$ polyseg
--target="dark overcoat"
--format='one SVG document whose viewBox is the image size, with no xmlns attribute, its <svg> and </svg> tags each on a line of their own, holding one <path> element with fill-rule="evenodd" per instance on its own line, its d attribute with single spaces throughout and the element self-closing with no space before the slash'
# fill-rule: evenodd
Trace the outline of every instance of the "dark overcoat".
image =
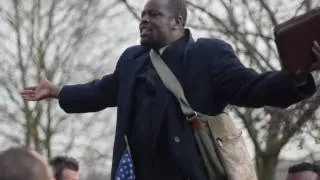
<svg viewBox="0 0 320 180">
<path fill-rule="evenodd" d="M 170 52 L 170 45 L 166 51 L 169 51 L 170 56 L 179 56 L 184 58 L 169 59 L 162 57 L 181 83 L 190 104 L 196 111 L 210 115 L 214 115 L 223 111 L 227 104 L 249 107 L 253 107 L 272 106 L 284 108 L 309 96 L 315 91 L 315 87 L 314 80 L 310 74 L 307 84 L 298 88 L 295 86 L 289 73 L 283 71 L 269 72 L 260 74 L 252 69 L 244 67 L 238 59 L 230 45 L 222 40 L 214 39 L 199 39 L 195 42 L 189 34 L 189 42 L 185 48 L 178 48 Z M 84 84 L 64 86 L 61 90 L 59 96 L 59 102 L 61 107 L 68 113 L 77 113 L 94 112 L 99 111 L 108 107 L 117 107 L 117 121 L 113 155 L 112 175 L 112 179 L 121 156 L 125 148 L 124 136 L 128 131 L 128 126 L 131 118 L 132 98 L 134 92 L 135 78 L 139 70 L 145 62 L 150 60 L 147 47 L 138 45 L 125 50 L 119 59 L 114 72 L 105 76 L 101 79 Z M 173 95 L 167 90 L 160 80 L 155 85 L 157 89 L 157 101 L 152 111 L 152 116 L 156 123 L 160 123 L 165 117 L 167 121 L 168 140 L 171 153 L 173 153 L 173 163 L 181 168 L 186 177 L 196 180 L 203 180 L 207 179 L 203 176 L 199 157 L 197 154 L 191 128 L 184 119 L 178 104 Z M 155 134 L 159 131 L 160 125 L 154 124 L 152 128 Z"/>
</svg>

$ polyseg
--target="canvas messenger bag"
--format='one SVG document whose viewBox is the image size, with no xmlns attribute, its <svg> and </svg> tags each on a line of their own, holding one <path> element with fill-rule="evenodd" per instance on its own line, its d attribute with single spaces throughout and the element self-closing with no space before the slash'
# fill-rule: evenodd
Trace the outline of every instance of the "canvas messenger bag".
<svg viewBox="0 0 320 180">
<path fill-rule="evenodd" d="M 178 80 L 161 58 L 154 50 L 150 50 L 149 56 L 150 54 L 151 61 L 161 79 L 166 87 L 172 92 L 179 102 L 182 111 L 186 118 L 186 120 L 190 122 L 194 131 L 194 135 L 198 148 L 203 160 L 208 176 L 210 180 L 224 179 L 229 180 L 257 180 L 254 166 L 243 139 L 241 130 L 236 128 L 231 118 L 226 113 L 222 113 L 215 116 L 209 116 L 193 110 L 189 104 L 184 94 L 184 92 Z"/>
</svg>

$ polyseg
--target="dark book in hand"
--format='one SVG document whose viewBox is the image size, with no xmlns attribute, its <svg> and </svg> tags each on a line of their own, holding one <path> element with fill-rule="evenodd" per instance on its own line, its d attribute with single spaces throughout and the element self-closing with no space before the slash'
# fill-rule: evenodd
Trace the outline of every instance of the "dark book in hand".
<svg viewBox="0 0 320 180">
<path fill-rule="evenodd" d="M 316 8 L 304 14 L 300 15 L 282 23 L 275 27 L 274 32 L 275 37 L 275 41 L 280 58 L 282 69 L 291 72 L 295 72 L 298 70 L 304 69 L 314 61 L 315 57 L 312 51 L 313 42 L 317 40 L 320 44 L 320 8 Z"/>
</svg>

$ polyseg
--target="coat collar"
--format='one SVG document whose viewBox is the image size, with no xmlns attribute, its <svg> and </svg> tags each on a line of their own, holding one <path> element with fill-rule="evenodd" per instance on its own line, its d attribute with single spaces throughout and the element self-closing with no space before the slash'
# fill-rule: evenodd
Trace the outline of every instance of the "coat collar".
<svg viewBox="0 0 320 180">
<path fill-rule="evenodd" d="M 167 53 L 181 53 L 183 54 L 186 50 L 187 49 L 194 43 L 194 40 L 191 33 L 189 29 L 185 29 L 185 34 L 184 36 L 180 38 L 168 45 L 166 47 L 163 53 L 161 53 L 161 55 L 165 55 Z"/>
</svg>

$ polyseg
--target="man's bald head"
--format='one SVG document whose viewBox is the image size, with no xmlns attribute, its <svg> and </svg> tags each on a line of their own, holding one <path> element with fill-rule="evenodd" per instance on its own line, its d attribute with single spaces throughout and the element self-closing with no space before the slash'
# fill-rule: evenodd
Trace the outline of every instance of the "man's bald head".
<svg viewBox="0 0 320 180">
<path fill-rule="evenodd" d="M 168 6 L 170 10 L 174 15 L 176 17 L 180 17 L 178 16 L 182 17 L 183 22 L 183 26 L 185 26 L 187 19 L 187 14 L 186 1 L 184 0 L 167 0 L 168 2 Z"/>
<path fill-rule="evenodd" d="M 52 176 L 46 163 L 39 154 L 34 151 L 24 148 L 11 148 L 2 152 L 0 155 L 0 180 L 51 180 Z"/>
</svg>

